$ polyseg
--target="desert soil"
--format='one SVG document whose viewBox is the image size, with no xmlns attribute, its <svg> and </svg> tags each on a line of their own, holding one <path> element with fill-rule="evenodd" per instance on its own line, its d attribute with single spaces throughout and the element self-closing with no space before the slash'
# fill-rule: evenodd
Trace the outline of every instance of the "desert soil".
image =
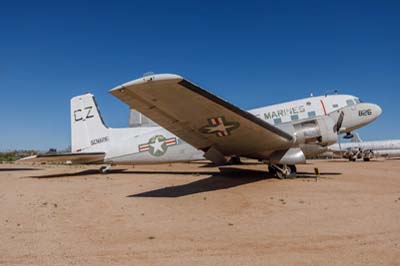
<svg viewBox="0 0 400 266">
<path fill-rule="evenodd" d="M 400 160 L 376 160 L 371 162 L 321 161 L 312 161 L 307 165 L 299 166 L 300 179 L 279 180 L 268 176 L 265 165 L 253 164 L 236 167 L 225 167 L 221 173 L 218 168 L 210 167 L 203 163 L 126 167 L 115 167 L 111 173 L 103 175 L 97 173 L 96 167 L 4 164 L 0 165 L 0 265 L 163 265 L 337 265 L 400 265 Z M 314 167 L 319 167 L 321 173 L 320 179 L 314 176 Z"/>
</svg>

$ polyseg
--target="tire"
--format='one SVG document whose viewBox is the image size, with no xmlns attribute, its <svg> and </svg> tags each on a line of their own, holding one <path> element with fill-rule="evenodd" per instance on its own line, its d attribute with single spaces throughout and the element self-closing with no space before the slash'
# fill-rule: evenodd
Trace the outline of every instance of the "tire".
<svg viewBox="0 0 400 266">
<path fill-rule="evenodd" d="M 101 168 L 100 166 L 99 172 L 102 174 L 107 174 L 108 170 L 109 170 L 107 166 L 102 166 Z"/>
<path fill-rule="evenodd" d="M 297 173 L 297 167 L 294 165 L 289 165 L 289 167 L 291 171 L 291 173 L 292 175 Z"/>
<path fill-rule="evenodd" d="M 287 178 L 286 177 L 281 171 L 277 171 L 276 174 L 277 177 L 282 180 L 283 179 Z"/>
<path fill-rule="evenodd" d="M 268 170 L 269 174 L 274 176 L 277 175 L 277 171 L 274 167 L 270 166 L 269 165 Z"/>
</svg>

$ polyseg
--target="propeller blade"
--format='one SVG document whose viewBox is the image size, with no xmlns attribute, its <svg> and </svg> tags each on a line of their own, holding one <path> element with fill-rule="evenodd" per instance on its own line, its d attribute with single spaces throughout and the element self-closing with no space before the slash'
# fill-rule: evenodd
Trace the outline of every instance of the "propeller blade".
<svg viewBox="0 0 400 266">
<path fill-rule="evenodd" d="M 344 113 L 343 110 L 340 114 L 336 123 L 333 130 L 334 130 L 334 132 L 339 134 L 340 129 L 343 123 L 344 117 Z"/>
</svg>

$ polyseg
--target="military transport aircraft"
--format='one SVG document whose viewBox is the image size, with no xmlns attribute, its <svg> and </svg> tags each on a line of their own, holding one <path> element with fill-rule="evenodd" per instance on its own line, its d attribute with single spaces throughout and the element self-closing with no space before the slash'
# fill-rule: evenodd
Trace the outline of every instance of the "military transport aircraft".
<svg viewBox="0 0 400 266">
<path fill-rule="evenodd" d="M 347 159 L 350 161 L 355 161 L 358 159 L 362 159 L 366 162 L 375 157 L 400 157 L 400 140 L 389 140 L 371 141 L 367 141 L 363 142 L 357 133 L 355 133 L 352 142 L 330 145 L 328 148 L 328 150 Z"/>
<path fill-rule="evenodd" d="M 47 155 L 38 155 L 21 159 L 27 161 L 69 161 L 73 163 L 96 164 L 137 164 L 188 161 L 197 160 L 206 158 L 216 164 L 221 165 L 241 157 L 257 159 L 269 164 L 269 171 L 281 178 L 296 175 L 296 164 L 305 163 L 305 155 L 316 154 L 326 151 L 326 147 L 336 142 L 341 133 L 348 133 L 374 121 L 383 112 L 377 104 L 363 103 L 356 97 L 348 95 L 329 95 L 308 98 L 266 107 L 245 111 L 212 94 L 180 76 L 172 74 L 157 74 L 143 77 L 113 88 L 110 93 L 155 122 L 161 127 L 108 128 L 103 122 L 92 93 L 71 98 L 71 126 L 72 152 L 67 154 Z M 109 167 L 101 169 L 106 171 Z"/>
</svg>

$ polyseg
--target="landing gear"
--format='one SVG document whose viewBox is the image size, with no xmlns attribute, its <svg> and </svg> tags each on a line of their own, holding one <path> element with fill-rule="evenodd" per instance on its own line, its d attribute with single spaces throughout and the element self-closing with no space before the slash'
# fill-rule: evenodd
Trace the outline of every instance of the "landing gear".
<svg viewBox="0 0 400 266">
<path fill-rule="evenodd" d="M 297 169 L 295 165 L 282 165 L 272 164 L 273 163 L 269 164 L 269 173 L 272 175 L 274 175 L 280 179 L 292 178 L 296 178 Z"/>
<path fill-rule="evenodd" d="M 108 171 L 111 169 L 111 165 L 106 165 L 108 166 L 104 166 L 100 167 L 99 171 L 101 174 L 105 174 L 109 172 Z"/>
</svg>

